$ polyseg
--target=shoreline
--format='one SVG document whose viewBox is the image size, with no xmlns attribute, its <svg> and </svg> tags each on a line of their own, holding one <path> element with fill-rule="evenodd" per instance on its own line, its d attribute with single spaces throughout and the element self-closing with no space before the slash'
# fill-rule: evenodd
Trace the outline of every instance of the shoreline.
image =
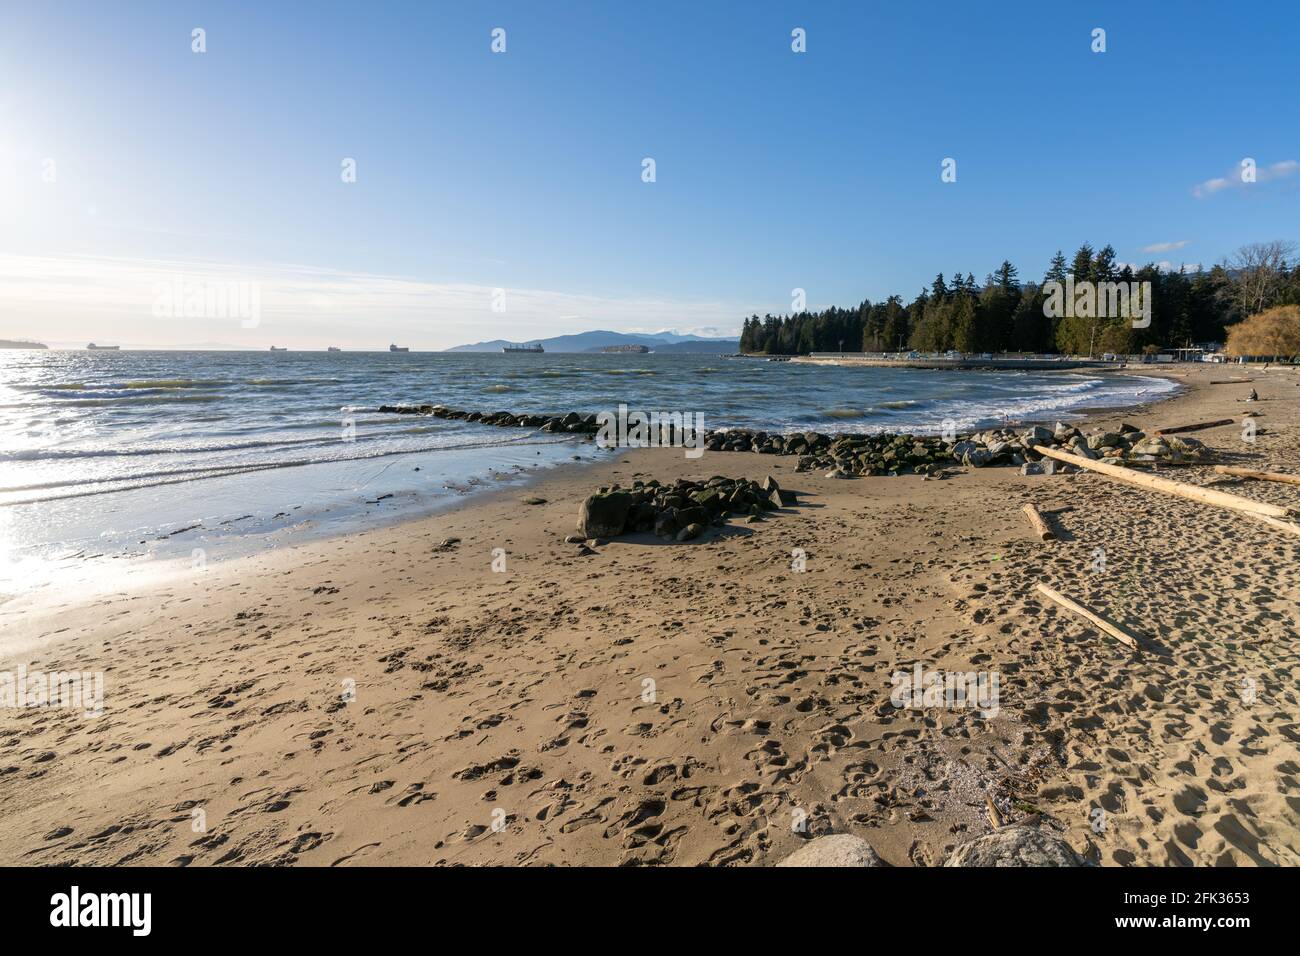
<svg viewBox="0 0 1300 956">
<path fill-rule="evenodd" d="M 1295 692 L 1277 681 L 1295 655 L 1296 545 L 1242 518 L 1118 486 L 1095 474 L 1025 477 L 1008 468 L 973 469 L 939 482 L 909 475 L 836 481 L 796 471 L 794 457 L 718 452 L 690 462 L 676 449 L 632 449 L 597 462 L 567 463 L 431 516 L 244 558 L 92 599 L 64 592 L 43 608 L 0 605 L 8 641 L 27 641 L 29 667 L 105 671 L 105 716 L 34 710 L 0 711 L 0 798 L 10 808 L 0 856 L 5 863 L 775 863 L 821 831 L 864 836 L 890 865 L 936 865 L 953 845 L 988 831 L 985 794 L 1008 820 L 1040 819 L 1101 863 L 1297 862 L 1296 818 L 1276 786 L 1277 733 L 1296 717 Z M 646 534 L 616 538 L 580 556 L 570 544 L 580 501 L 602 483 L 710 475 L 776 479 L 800 493 L 798 505 L 696 542 L 668 545 Z M 889 706 L 890 674 L 922 661 L 927 668 L 1001 673 L 1001 713 L 896 711 Z M 1240 413 L 1238 388 L 1204 383 L 1223 370 L 1178 368 L 1186 387 L 1159 402 L 1103 412 L 1076 425 L 1102 428 L 1133 419 L 1143 428 Z M 1098 608 L 1128 602 L 1131 621 L 1171 650 L 1124 666 L 1112 645 L 1026 593 L 1040 576 Z M 1264 428 L 1252 453 L 1280 470 L 1300 471 L 1281 429 L 1295 419 L 1297 377 L 1284 370 L 1255 373 Z M 1208 702 L 1195 689 L 1232 673 L 1258 681 L 1261 710 L 1223 715 L 1223 688 Z M 1034 540 L 1017 509 L 1033 500 L 1064 533 L 1052 546 Z M 1247 482 L 1232 493 L 1286 501 L 1287 490 Z M 1116 573 L 1095 581 L 1087 570 L 1099 545 Z M 1099 807 L 1115 819 L 1105 836 L 1091 832 L 1088 812 Z M 206 808 L 208 833 L 190 832 L 188 803 Z M 1228 450 L 1234 428 L 1195 435 Z M 339 703 L 343 681 L 355 681 L 355 701 Z M 805 552 L 806 572 L 791 572 L 793 550 Z M 1178 481 L 1207 477 L 1200 467 L 1178 470 Z M 1224 558 L 1233 547 L 1250 547 L 1250 560 Z M 798 809 L 809 825 L 801 834 L 788 823 Z M 503 549 L 506 571 L 493 571 L 494 551 Z M 0 647 L 0 667 L 19 663 Z M 1230 559 L 1234 586 L 1220 586 Z"/>
<path fill-rule="evenodd" d="M 95 587 L 97 572 L 111 582 L 147 563 L 190 559 L 195 550 L 223 560 L 420 520 L 475 500 L 492 484 L 526 488 L 533 479 L 582 456 L 588 466 L 600 455 L 590 428 L 542 429 L 535 427 L 550 416 L 524 413 L 542 444 L 516 437 L 514 428 L 501 422 L 503 440 L 434 451 L 400 451 L 353 461 L 292 462 L 286 465 L 250 466 L 228 473 L 121 488 L 103 488 L 3 504 L 0 516 L 31 525 L 61 527 L 62 538 L 15 548 L 9 565 L 0 572 L 0 585 L 11 590 L 54 583 L 54 577 L 74 572 L 73 579 Z M 327 502 L 321 488 L 349 483 L 348 475 L 379 465 L 396 469 L 372 492 L 379 500 L 366 500 L 359 487 L 351 497 L 337 493 Z M 1133 406 L 1104 404 L 1061 409 L 1015 419 L 1017 426 L 1085 421 L 1093 414 Z M 65 516 L 80 513 L 79 498 L 105 498 L 116 532 L 97 527 L 93 536 Z M 939 434 L 939 421 L 923 428 L 884 424 L 826 429 L 827 436 L 908 434 L 923 438 Z M 239 490 L 254 480 L 277 491 L 274 503 L 261 508 L 247 505 Z M 381 405 L 377 410 L 418 422 L 439 405 Z M 792 435 L 801 430 L 790 427 L 769 433 L 752 427 L 722 427 L 717 433 Z M 1007 424 L 988 417 L 962 428 L 962 435 Z M 1105 369 L 1102 379 L 1122 375 L 1152 378 L 1140 369 Z M 314 472 L 300 491 L 293 471 L 308 466 Z M 485 458 L 506 452 L 505 469 Z M 523 460 L 535 444 L 541 463 Z M 505 413 L 473 412 L 486 420 Z M 468 412 L 434 417 L 465 419 Z M 36 519 L 34 509 L 51 509 L 47 513 Z M 571 414 L 591 419 L 589 411 Z M 422 472 L 418 478 L 402 471 Z"/>
</svg>

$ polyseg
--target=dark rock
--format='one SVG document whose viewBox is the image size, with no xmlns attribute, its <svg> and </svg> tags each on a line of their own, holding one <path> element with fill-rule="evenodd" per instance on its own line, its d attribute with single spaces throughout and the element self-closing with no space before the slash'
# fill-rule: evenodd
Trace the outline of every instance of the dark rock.
<svg viewBox="0 0 1300 956">
<path fill-rule="evenodd" d="M 689 524 L 678 532 L 676 539 L 679 542 L 689 541 L 699 537 L 706 529 L 705 525 L 697 522 Z"/>
<path fill-rule="evenodd" d="M 632 501 L 631 496 L 625 492 L 613 491 L 608 493 L 592 495 L 585 500 L 581 506 L 578 522 L 579 532 L 587 538 L 604 537 L 613 537 L 623 532 Z"/>
<path fill-rule="evenodd" d="M 684 526 L 697 523 L 702 524 L 709 520 L 709 514 L 705 508 L 696 506 L 680 509 L 677 514 L 677 520 L 680 526 Z"/>
</svg>

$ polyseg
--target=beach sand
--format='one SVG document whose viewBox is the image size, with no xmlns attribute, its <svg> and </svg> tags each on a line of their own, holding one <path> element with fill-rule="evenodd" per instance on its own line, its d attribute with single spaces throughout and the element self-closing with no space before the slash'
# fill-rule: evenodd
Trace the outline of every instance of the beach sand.
<svg viewBox="0 0 1300 956">
<path fill-rule="evenodd" d="M 560 470 L 436 517 L 131 582 L 105 595 L 79 589 L 15 597 L 0 607 L 0 669 L 105 671 L 104 714 L 40 708 L 0 710 L 0 864 L 282 864 L 773 865 L 822 832 L 863 836 L 889 865 L 939 865 L 955 846 L 992 830 L 986 796 L 1006 822 L 1033 820 L 1060 833 L 1082 854 L 1105 865 L 1300 864 L 1300 710 L 1296 684 L 1300 539 L 1239 514 L 1136 488 L 1093 474 L 1021 477 L 1014 468 L 966 469 L 943 481 L 909 476 L 837 480 L 795 472 L 796 458 L 720 452 L 687 461 L 679 450 L 643 449 Z M 802 494 L 798 506 L 694 543 L 666 544 L 648 535 L 618 538 L 583 556 L 569 543 L 581 499 L 604 483 L 717 475 L 775 479 Z M 1259 413 L 1261 433 L 1249 444 L 1237 424 L 1194 434 L 1235 462 L 1300 473 L 1300 372 L 1181 366 L 1162 370 L 1190 387 L 1162 405 L 1097 416 L 1092 424 L 1152 427 Z M 998 675 L 998 712 L 986 717 L 969 708 L 897 709 L 890 700 L 892 673 L 924 668 Z M 1147 639 L 1137 655 L 1034 592 L 1039 580 L 1120 621 Z M 1238 495 L 1300 507 L 1300 486 L 1246 482 L 1218 487 Z M 1028 501 L 1045 511 L 1060 540 L 1040 543 L 1019 510 Z M 1178 481 L 1205 482 L 1213 471 L 1201 467 L 1164 470 Z M 1249 374 L 1252 385 L 1207 385 Z M 504 549 L 505 571 L 493 571 L 494 549 Z"/>
</svg>

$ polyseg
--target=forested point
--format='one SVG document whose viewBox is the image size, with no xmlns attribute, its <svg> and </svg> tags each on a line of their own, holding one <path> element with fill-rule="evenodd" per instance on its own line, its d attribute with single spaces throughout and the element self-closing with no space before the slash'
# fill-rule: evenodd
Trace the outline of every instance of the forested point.
<svg viewBox="0 0 1300 956">
<path fill-rule="evenodd" d="M 1086 243 L 1069 260 L 1058 250 L 1041 282 L 1020 282 L 1016 268 L 1006 260 L 978 286 L 973 275 L 957 273 L 950 281 L 941 273 L 907 305 L 897 294 L 881 302 L 864 301 L 855 308 L 832 308 L 786 316 L 754 315 L 746 319 L 740 339 L 741 353 L 788 355 L 841 351 L 1004 352 L 1087 354 L 1133 354 L 1228 340 L 1227 329 L 1268 308 L 1300 304 L 1300 263 L 1292 263 L 1296 245 L 1278 241 L 1245 246 L 1223 263 L 1193 272 L 1171 271 L 1151 263 L 1135 270 L 1131 265 L 1117 266 L 1115 250 L 1109 245 L 1096 252 Z M 1045 314 L 1046 283 L 1064 282 L 1069 275 L 1078 282 L 1151 282 L 1151 322 L 1147 328 L 1134 328 L 1130 318 L 1051 317 Z"/>
</svg>

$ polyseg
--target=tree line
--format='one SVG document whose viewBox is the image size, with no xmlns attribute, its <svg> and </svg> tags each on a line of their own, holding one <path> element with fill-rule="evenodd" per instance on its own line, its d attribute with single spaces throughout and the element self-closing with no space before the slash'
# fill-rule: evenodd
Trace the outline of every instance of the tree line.
<svg viewBox="0 0 1300 956">
<path fill-rule="evenodd" d="M 896 294 L 881 302 L 864 301 L 855 308 L 832 307 L 818 312 L 806 311 L 791 315 L 754 315 L 745 320 L 739 344 L 743 353 L 790 355 L 842 351 L 1004 352 L 1083 354 L 1132 354 L 1227 340 L 1227 328 L 1271 307 L 1300 304 L 1300 263 L 1292 262 L 1297 246 L 1286 241 L 1246 245 L 1220 264 L 1193 272 L 1164 270 L 1153 263 L 1137 268 L 1116 262 L 1116 252 L 1109 244 L 1098 251 L 1085 242 L 1069 260 L 1058 250 L 1040 282 L 1021 282 L 1016 267 L 1006 260 L 979 284 L 972 274 L 939 275 L 908 304 Z M 1149 283 L 1150 324 L 1136 329 L 1128 316 L 1048 314 L 1049 283 L 1065 283 L 1068 277 L 1079 283 Z"/>
</svg>

